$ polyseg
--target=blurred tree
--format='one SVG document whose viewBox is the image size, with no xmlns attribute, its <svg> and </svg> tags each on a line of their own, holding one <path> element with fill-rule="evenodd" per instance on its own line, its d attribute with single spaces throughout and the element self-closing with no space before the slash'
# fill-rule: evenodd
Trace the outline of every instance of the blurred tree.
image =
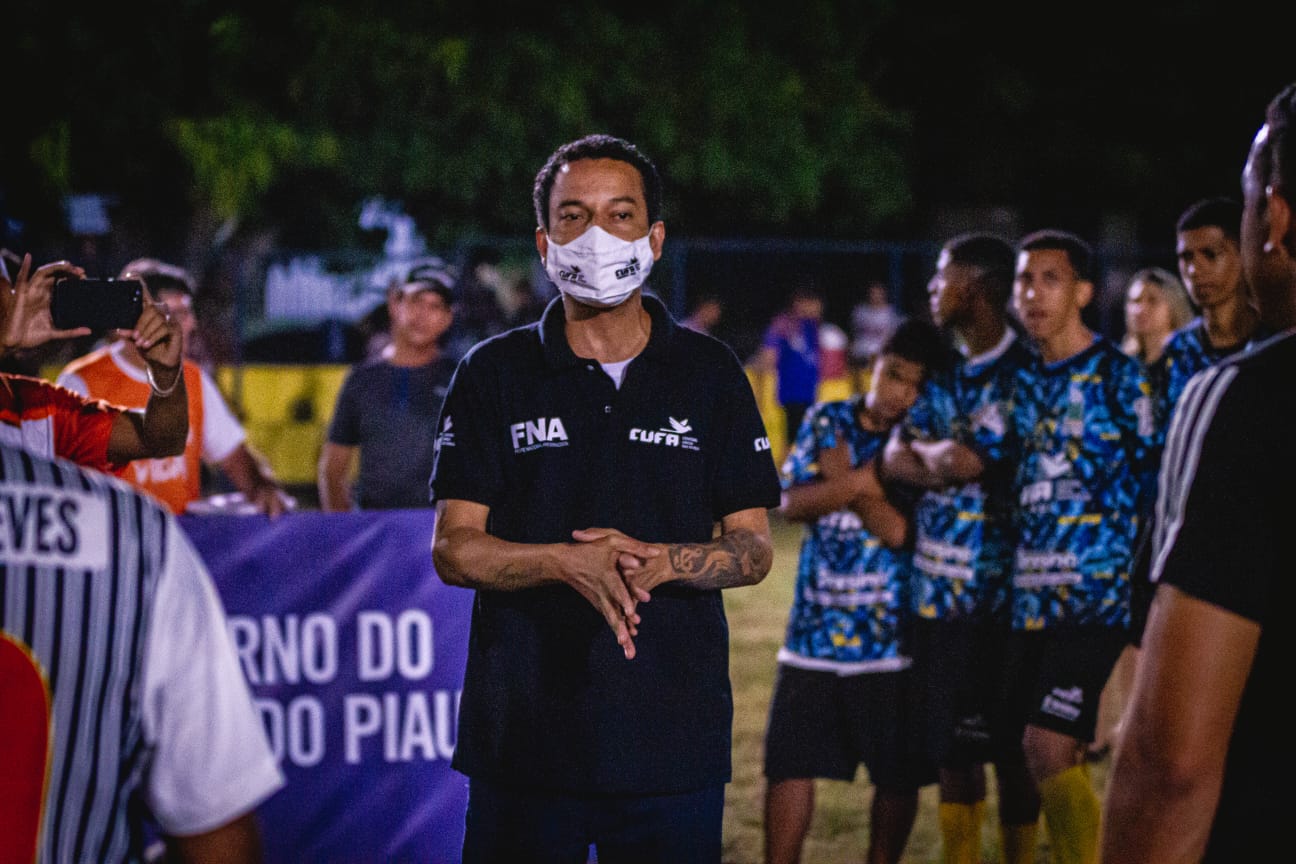
<svg viewBox="0 0 1296 864">
<path fill-rule="evenodd" d="M 833 33 L 834 3 L 817 3 L 813 27 L 779 15 L 778 27 L 755 19 L 743 4 L 693 1 L 658 9 L 610 11 L 593 2 L 487 10 L 443 2 L 378 5 L 358 2 L 136 3 L 128 38 L 108 39 L 122 22 L 101 8 L 66 11 L 20 1 L 18 31 L 59 34 L 61 62 L 42 66 L 41 78 L 58 95 L 3 145 L 6 176 L 23 163 L 34 175 L 13 196 L 49 221 L 56 217 L 48 204 L 73 191 L 111 191 L 124 210 L 167 215 L 159 243 L 190 251 L 241 233 L 273 232 L 278 241 L 293 246 L 335 246 L 356 242 L 356 208 L 373 193 L 401 201 L 437 245 L 474 233 L 525 234 L 533 228 L 528 194 L 535 170 L 558 142 L 596 130 L 622 135 L 642 144 L 667 174 L 672 228 L 697 233 L 755 233 L 860 236 L 908 216 L 912 203 L 907 152 L 909 120 L 877 99 L 858 75 L 850 42 L 816 40 L 813 33 Z M 787 37 L 801 26 L 805 40 Z"/>
<path fill-rule="evenodd" d="M 611 9 L 589 0 L 555 4 L 301 0 L 126 0 L 115 4 L 67 5 L 11 0 L 6 7 L 9 124 L 0 144 L 0 199 L 8 237 L 20 222 L 31 238 L 58 236 L 64 194 L 109 194 L 126 242 L 194 261 L 214 244 L 249 242 L 328 248 L 357 242 L 357 207 L 371 194 L 402 202 L 436 246 L 473 234 L 527 235 L 533 226 L 527 194 L 535 169 L 557 143 L 583 133 L 603 130 L 641 142 L 667 174 L 672 231 L 695 235 L 768 235 L 911 240 L 922 237 L 939 208 L 1019 208 L 1027 225 L 1058 222 L 1093 235 L 1108 210 L 1137 215 L 1142 232 L 1161 240 L 1181 207 L 1203 194 L 1236 193 L 1237 173 L 1262 102 L 1291 76 L 1284 52 L 1256 52 L 1244 64 L 1190 58 L 1184 47 L 1207 34 L 1212 45 L 1245 44 L 1250 20 L 1219 0 L 1187 0 L 1144 7 L 1097 3 L 1055 22 L 1018 8 L 959 3 L 811 0 L 767 12 L 732 0 L 687 0 Z M 1293 14 L 1280 4 L 1266 13 L 1275 33 Z"/>
</svg>

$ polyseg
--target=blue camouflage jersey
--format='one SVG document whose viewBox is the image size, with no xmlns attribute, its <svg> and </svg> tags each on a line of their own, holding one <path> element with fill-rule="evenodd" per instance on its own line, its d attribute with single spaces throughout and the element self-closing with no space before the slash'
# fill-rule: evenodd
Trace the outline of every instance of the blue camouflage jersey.
<svg viewBox="0 0 1296 864">
<path fill-rule="evenodd" d="M 1013 389 L 1018 371 L 1031 362 L 1033 354 L 1009 327 L 1002 341 L 989 352 L 966 360 L 948 372 L 938 373 L 927 384 L 910 412 L 902 434 L 907 440 L 930 441 L 952 440 L 976 450 L 986 469 L 974 482 L 925 491 L 915 508 L 915 545 L 913 557 L 912 608 L 916 615 L 925 619 L 980 618 L 1007 618 L 1010 574 L 1015 541 L 1011 527 L 1015 502 L 1013 492 L 1014 468 L 1011 458 Z"/>
<path fill-rule="evenodd" d="M 778 662 L 802 668 L 834 671 L 843 674 L 901 669 L 910 664 L 901 647 L 901 626 L 909 568 L 909 553 L 888 548 L 864 529 L 858 515 L 846 509 L 826 515 L 806 527 L 799 558 L 797 578 L 784 647 L 779 651 Z M 819 454 L 845 441 L 849 446 L 852 467 L 860 467 L 879 455 L 889 435 L 863 429 L 857 418 L 862 396 L 850 399 L 816 404 L 808 411 L 784 464 L 781 477 L 784 488 L 820 479 Z"/>
<path fill-rule="evenodd" d="M 1163 429 L 1168 428 L 1171 413 L 1192 376 L 1247 346 L 1250 342 L 1221 349 L 1210 345 L 1204 321 L 1199 317 L 1178 330 L 1167 341 L 1161 357 L 1156 363 L 1153 372 L 1153 382 L 1157 395 L 1158 424 Z M 1263 330 L 1250 341 L 1259 341 L 1269 334 Z"/>
<path fill-rule="evenodd" d="M 1018 495 L 1016 527 L 1019 532 L 1013 572 L 1012 611 L 1014 629 L 1032 630 L 1061 626 L 1129 627 L 1130 619 L 1130 571 L 1133 546 L 1140 522 L 1150 510 L 1156 460 L 1161 444 L 1152 404 L 1150 385 L 1141 364 L 1099 336 L 1090 347 L 1067 359 L 1047 365 L 1038 359 L 1018 374 L 1013 418 L 1020 449 L 1016 487 Z"/>
</svg>

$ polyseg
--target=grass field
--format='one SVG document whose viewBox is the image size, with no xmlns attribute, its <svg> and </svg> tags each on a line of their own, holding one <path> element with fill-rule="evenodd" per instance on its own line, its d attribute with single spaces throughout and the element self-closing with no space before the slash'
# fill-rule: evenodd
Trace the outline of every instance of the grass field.
<svg viewBox="0 0 1296 864">
<path fill-rule="evenodd" d="M 733 782 L 727 787 L 724 832 L 724 864 L 760 864 L 763 852 L 763 736 L 775 670 L 775 656 L 783 637 L 795 579 L 796 559 L 802 527 L 773 518 L 775 561 L 770 575 L 758 586 L 725 591 L 726 606 L 731 632 L 731 670 L 735 707 L 733 755 Z M 862 860 L 867 846 L 868 806 L 873 792 L 862 766 L 854 782 L 817 781 L 816 810 L 802 858 L 803 864 L 838 864 Z M 923 789 L 918 817 L 903 860 L 908 864 L 927 864 L 941 860 L 936 787 Z M 986 822 L 982 832 L 983 861 L 996 862 L 998 846 L 992 771 Z M 1107 768 L 1107 761 L 1092 765 L 1094 782 L 1101 796 Z M 1047 862 L 1047 835 L 1041 820 L 1038 862 Z"/>
</svg>

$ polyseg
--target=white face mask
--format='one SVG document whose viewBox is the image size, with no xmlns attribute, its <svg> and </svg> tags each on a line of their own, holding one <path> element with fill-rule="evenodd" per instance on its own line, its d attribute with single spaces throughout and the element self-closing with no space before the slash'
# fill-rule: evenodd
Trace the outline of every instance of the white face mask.
<svg viewBox="0 0 1296 864">
<path fill-rule="evenodd" d="M 566 244 L 548 243 L 545 267 L 547 274 L 560 291 L 587 305 L 608 308 L 621 304 L 644 282 L 652 267 L 654 259 L 648 235 L 631 242 L 616 237 L 593 224 L 578 237 Z"/>
</svg>

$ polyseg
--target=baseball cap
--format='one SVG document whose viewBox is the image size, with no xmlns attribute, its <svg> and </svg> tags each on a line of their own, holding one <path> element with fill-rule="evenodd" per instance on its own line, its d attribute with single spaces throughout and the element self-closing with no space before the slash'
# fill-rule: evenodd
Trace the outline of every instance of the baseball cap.
<svg viewBox="0 0 1296 864">
<path fill-rule="evenodd" d="M 433 263 L 423 263 L 412 268 L 397 289 L 403 294 L 408 295 L 427 290 L 434 291 L 448 304 L 453 303 L 454 297 L 455 278 L 453 272 L 443 264 Z"/>
</svg>

